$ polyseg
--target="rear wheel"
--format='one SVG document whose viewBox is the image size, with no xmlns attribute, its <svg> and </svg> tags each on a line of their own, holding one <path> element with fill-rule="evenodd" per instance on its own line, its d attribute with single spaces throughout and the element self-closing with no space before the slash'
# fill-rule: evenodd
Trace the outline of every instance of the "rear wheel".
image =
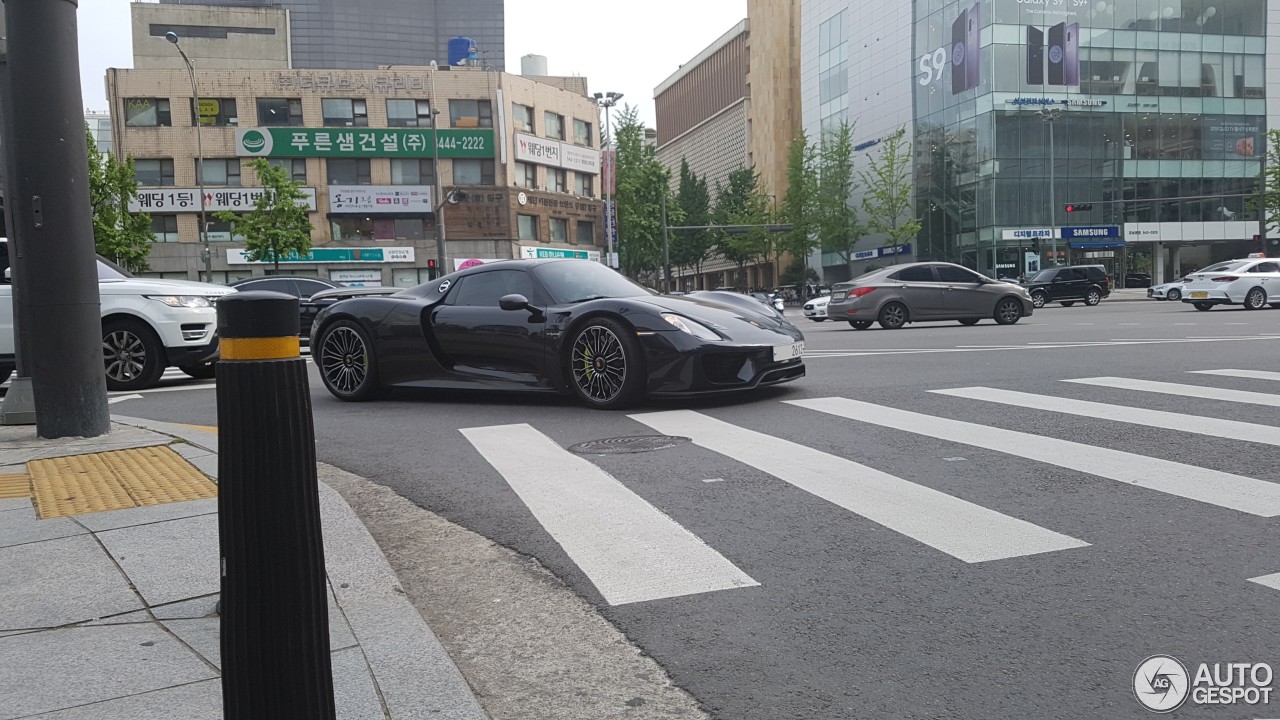
<svg viewBox="0 0 1280 720">
<path fill-rule="evenodd" d="M 568 376 L 571 388 L 580 401 L 593 408 L 609 410 L 629 407 L 643 398 L 647 378 L 642 349 L 635 333 L 619 322 L 610 318 L 601 317 L 590 320 L 575 333 L 570 345 Z"/>
<path fill-rule="evenodd" d="M 1075 301 L 1065 301 L 1060 303 L 1063 307 L 1072 307 L 1075 303 Z"/>
<path fill-rule="evenodd" d="M 157 335 L 142 321 L 131 319 L 118 319 L 104 324 L 102 340 L 107 389 L 113 391 L 131 391 L 149 388 L 158 382 L 167 364 L 163 347 Z"/>
<path fill-rule="evenodd" d="M 197 365 L 187 365 L 179 366 L 179 369 L 188 376 L 195 379 L 210 379 L 216 377 L 216 364 L 213 362 Z"/>
<path fill-rule="evenodd" d="M 890 330 L 899 329 L 906 324 L 908 317 L 908 311 L 905 305 L 897 302 L 893 302 L 884 306 L 881 310 L 878 317 L 878 322 L 882 328 Z"/>
<path fill-rule="evenodd" d="M 1023 314 L 1023 308 L 1021 302 L 1014 298 L 1004 298 L 997 303 L 994 312 L 994 320 L 1001 325 L 1009 325 L 1017 323 L 1021 318 Z"/>
<path fill-rule="evenodd" d="M 972 326 L 977 324 L 980 320 L 980 318 L 968 318 L 960 320 L 959 319 L 959 323 L 964 326 Z"/>
<path fill-rule="evenodd" d="M 1095 306 L 1099 304 L 1102 298 L 1101 292 L 1096 288 L 1091 288 L 1087 294 L 1084 301 L 1087 306 Z"/>
<path fill-rule="evenodd" d="M 1181 301 L 1181 294 L 1180 290 L 1176 289 L 1170 289 L 1166 294 L 1167 299 L 1171 301 Z"/>
<path fill-rule="evenodd" d="M 1031 294 L 1032 303 L 1034 308 L 1038 309 L 1043 307 L 1047 301 L 1047 294 L 1043 292 L 1036 292 Z"/>
<path fill-rule="evenodd" d="M 1260 287 L 1256 287 L 1247 292 L 1244 302 L 1244 307 L 1248 310 L 1258 310 L 1263 308 L 1267 303 L 1267 296 L 1265 291 Z"/>
<path fill-rule="evenodd" d="M 1209 311 L 1214 307 L 1214 303 L 1202 302 L 1194 302 L 1193 305 L 1197 311 Z"/>
<path fill-rule="evenodd" d="M 850 320 L 849 323 L 855 330 L 867 330 L 873 323 L 873 321 L 865 320 Z"/>
<path fill-rule="evenodd" d="M 351 320 L 339 320 L 324 328 L 312 350 L 313 358 L 320 369 L 322 379 L 327 389 L 338 399 L 346 401 L 359 401 L 371 399 L 379 394 L 378 373 L 371 342 L 363 329 Z"/>
</svg>

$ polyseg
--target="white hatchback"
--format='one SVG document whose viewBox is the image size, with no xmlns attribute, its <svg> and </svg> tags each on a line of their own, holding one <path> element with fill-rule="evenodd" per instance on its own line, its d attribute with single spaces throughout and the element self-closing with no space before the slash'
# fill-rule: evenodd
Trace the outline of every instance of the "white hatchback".
<svg viewBox="0 0 1280 720">
<path fill-rule="evenodd" d="M 816 322 L 821 322 L 827 320 L 827 307 L 830 301 L 830 295 L 810 299 L 803 306 L 803 313 L 806 318 Z"/>
<path fill-rule="evenodd" d="M 1185 278 L 1186 283 L 1182 291 L 1182 302 L 1190 303 L 1198 310 L 1206 311 L 1219 304 L 1242 305 L 1249 310 L 1256 310 L 1267 306 L 1280 307 L 1280 261 L 1275 259 L 1259 258 L 1221 262 L 1190 274 Z"/>
</svg>

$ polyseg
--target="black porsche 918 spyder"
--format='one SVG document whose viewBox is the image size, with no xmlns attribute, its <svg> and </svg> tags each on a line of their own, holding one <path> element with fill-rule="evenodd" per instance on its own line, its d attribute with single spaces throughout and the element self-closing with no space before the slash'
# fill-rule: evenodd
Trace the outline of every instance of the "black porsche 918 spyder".
<svg viewBox="0 0 1280 720">
<path fill-rule="evenodd" d="M 337 399 L 368 400 L 390 387 L 571 392 L 591 408 L 623 409 L 648 397 L 692 395 L 743 390 L 795 380 L 805 375 L 802 333 L 778 313 L 746 296 L 715 291 L 678 296 L 660 296 L 598 263 L 582 260 L 508 260 L 469 268 L 394 294 L 357 293 L 322 310 L 314 320 L 311 349 L 325 385 Z"/>
</svg>

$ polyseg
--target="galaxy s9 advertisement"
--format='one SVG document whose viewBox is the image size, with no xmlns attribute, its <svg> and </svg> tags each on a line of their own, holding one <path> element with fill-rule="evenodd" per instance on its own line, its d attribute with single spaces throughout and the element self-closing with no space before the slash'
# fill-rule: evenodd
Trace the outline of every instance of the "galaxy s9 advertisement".
<svg viewBox="0 0 1280 720">
<path fill-rule="evenodd" d="M 1047 28 L 1028 25 L 1026 29 L 1026 81 L 1028 85 L 1078 86 L 1080 81 L 1079 44 L 1080 27 L 1078 23 L 1060 22 Z"/>
</svg>

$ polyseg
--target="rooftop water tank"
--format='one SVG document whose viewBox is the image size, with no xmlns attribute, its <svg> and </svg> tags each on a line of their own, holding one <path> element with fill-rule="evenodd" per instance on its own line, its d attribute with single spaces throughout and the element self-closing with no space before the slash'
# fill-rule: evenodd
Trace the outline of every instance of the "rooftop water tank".
<svg viewBox="0 0 1280 720">
<path fill-rule="evenodd" d="M 521 74 L 527 76 L 548 76 L 547 61 L 547 57 L 542 55 L 532 54 L 526 54 L 521 59 Z"/>
</svg>

